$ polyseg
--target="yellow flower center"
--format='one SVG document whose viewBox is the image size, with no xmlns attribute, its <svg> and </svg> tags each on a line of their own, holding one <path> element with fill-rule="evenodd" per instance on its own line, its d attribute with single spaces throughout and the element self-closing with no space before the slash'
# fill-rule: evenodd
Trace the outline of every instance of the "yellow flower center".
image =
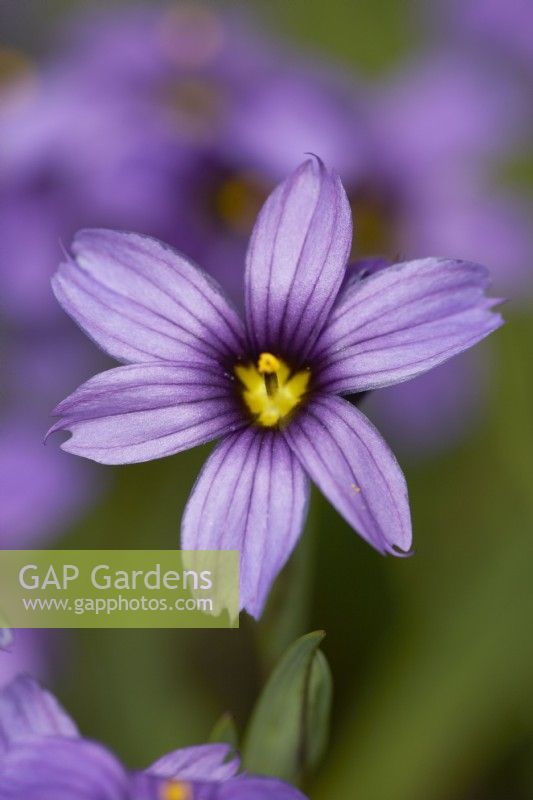
<svg viewBox="0 0 533 800">
<path fill-rule="evenodd" d="M 171 780 L 164 784 L 162 788 L 161 800 L 192 800 L 192 795 L 190 785 L 184 782 Z"/>
<path fill-rule="evenodd" d="M 291 370 L 283 360 L 270 353 L 261 353 L 256 364 L 240 365 L 235 366 L 235 372 L 242 385 L 242 396 L 245 404 L 260 426 L 272 427 L 278 424 L 292 412 L 301 402 L 308 388 L 310 377 L 310 370 L 304 370 L 291 374 Z"/>
</svg>

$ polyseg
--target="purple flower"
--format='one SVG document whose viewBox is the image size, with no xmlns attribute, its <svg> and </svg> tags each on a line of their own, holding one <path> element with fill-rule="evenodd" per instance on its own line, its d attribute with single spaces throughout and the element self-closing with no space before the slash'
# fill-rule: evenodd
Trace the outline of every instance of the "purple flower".
<svg viewBox="0 0 533 800">
<path fill-rule="evenodd" d="M 56 262 L 61 240 L 68 240 L 82 224 L 99 224 L 104 220 L 114 220 L 114 224 L 144 224 L 155 227 L 160 217 L 160 207 L 155 201 L 159 188 L 155 164 L 148 169 L 142 156 L 148 143 L 162 145 L 159 129 L 152 126 L 144 106 L 111 98 L 75 81 L 67 71 L 57 68 L 42 71 L 38 83 L 15 85 L 0 105 L 0 134 L 3 144 L 0 160 L 2 179 L 0 183 L 0 257 L 6 268 L 2 270 L 0 306 L 3 314 L 13 324 L 49 325 L 55 323 L 53 304 L 49 305 L 48 282 Z"/>
<path fill-rule="evenodd" d="M 318 152 L 342 174 L 359 225 L 354 257 L 380 254 L 405 261 L 429 253 L 459 255 L 490 267 L 497 290 L 514 297 L 529 297 L 531 237 L 528 208 L 516 192 L 494 187 L 494 170 L 514 145 L 523 103 L 519 90 L 492 66 L 448 47 L 424 55 L 385 83 L 362 88 L 358 79 L 264 39 L 237 14 L 216 14 L 213 9 L 152 7 L 147 6 L 82 15 L 68 32 L 67 45 L 42 73 L 38 84 L 16 91 L 0 115 L 2 186 L 0 193 L 0 257 L 11 267 L 0 276 L 3 303 L 10 317 L 49 315 L 42 289 L 57 258 L 58 240 L 68 241 L 76 229 L 104 225 L 153 235 L 188 253 L 217 278 L 234 301 L 240 298 L 240 264 L 255 215 L 271 189 L 304 152 Z M 418 401 L 425 404 L 428 419 L 434 412 L 433 396 L 453 399 L 427 422 L 433 437 L 423 437 L 427 446 L 450 436 L 445 420 L 458 429 L 468 417 L 468 404 L 456 403 L 454 368 L 432 375 L 401 389 L 407 401 L 397 430 L 418 432 Z M 477 386 L 471 378 L 467 397 L 474 396 Z M 397 412 L 395 392 L 390 392 L 390 403 Z"/>
<path fill-rule="evenodd" d="M 456 34 L 465 39 L 465 43 L 471 48 L 473 43 L 482 46 L 493 59 L 496 54 L 503 54 L 507 59 L 516 60 L 530 71 L 533 66 L 533 42 L 531 34 L 533 23 L 533 7 L 530 0 L 464 0 L 456 1 L 443 4 L 442 15 L 439 15 L 438 21 L 442 27 L 442 16 L 446 17 L 449 24 Z"/>
<path fill-rule="evenodd" d="M 353 80 L 312 59 L 304 60 L 275 41 L 266 39 L 238 13 L 217 14 L 212 8 L 164 8 L 145 5 L 138 8 L 84 13 L 74 23 L 41 95 L 51 139 L 66 141 L 59 154 L 59 167 L 67 160 L 67 174 L 77 173 L 76 180 L 68 183 L 65 206 L 85 215 L 78 227 L 101 225 L 132 229 L 161 238 L 193 255 L 235 296 L 240 289 L 239 274 L 233 265 L 241 259 L 255 214 L 272 188 L 306 151 L 319 152 L 350 180 L 360 173 L 365 160 L 365 133 Z M 30 111 L 37 119 L 32 126 L 18 114 L 14 128 L 43 131 L 37 102 Z M 55 129 L 54 121 L 67 113 L 74 123 Z M 107 211 L 104 200 L 114 198 L 114 206 Z M 91 169 L 79 170 L 90 158 L 93 162 Z M 89 134 L 95 127 L 103 132 L 97 138 Z"/>
<path fill-rule="evenodd" d="M 67 330 L 72 329 L 74 342 L 44 329 L 38 338 L 33 331 L 25 337 L 22 331 L 7 330 L 12 339 L 6 348 L 0 373 L 3 387 L 3 405 L 0 417 L 0 481 L 3 491 L 0 507 L 0 548 L 26 548 L 58 536 L 87 507 L 96 487 L 93 468 L 71 459 L 69 463 L 42 446 L 42 430 L 47 418 L 47 408 L 61 396 L 74 381 L 83 380 L 95 367 L 99 360 L 95 360 L 84 340 L 69 320 L 64 320 L 70 324 L 62 326 Z"/>
<path fill-rule="evenodd" d="M 392 246 L 414 258 L 427 252 L 460 253 L 465 257 L 488 264 L 498 290 L 520 297 L 531 286 L 530 253 L 532 243 L 527 205 L 518 195 L 495 184 L 494 173 L 509 157 L 522 136 L 526 105 L 521 88 L 495 68 L 451 48 L 419 58 L 398 73 L 375 93 L 372 102 L 373 137 L 384 189 L 394 200 L 389 206 L 389 229 L 392 233 Z"/>
<path fill-rule="evenodd" d="M 173 454 L 218 437 L 224 438 L 205 464 L 186 507 L 182 528 L 183 549 L 236 549 L 241 551 L 241 603 L 253 616 L 260 616 L 272 582 L 289 557 L 305 520 L 310 476 L 352 527 L 381 553 L 408 552 L 412 542 L 406 484 L 398 463 L 377 431 L 355 407 L 338 395 L 359 393 L 408 380 L 474 344 L 502 324 L 500 316 L 490 312 L 496 301 L 485 298 L 489 275 L 483 267 L 450 259 L 426 259 L 398 264 L 362 280 L 348 280 L 341 292 L 352 238 L 351 211 L 340 179 L 317 159 L 307 160 L 270 195 L 255 224 L 246 260 L 244 325 L 212 280 L 182 256 L 150 238 L 108 231 L 84 231 L 74 239 L 72 259 L 62 264 L 52 283 L 60 304 L 104 350 L 127 365 L 96 375 L 56 408 L 59 419 L 50 431 L 67 430 L 73 434 L 62 446 L 67 451 L 107 464 L 144 461 Z"/>
<path fill-rule="evenodd" d="M 34 546 L 36 542 L 58 534 L 85 504 L 87 492 L 87 471 L 77 469 L 75 464 L 56 458 L 42 446 L 41 428 L 35 419 L 27 415 L 11 415 L 3 418 L 0 433 L 0 482 L 3 488 L 3 498 L 0 507 L 0 549 L 21 549 Z"/>
<path fill-rule="evenodd" d="M 78 106 L 81 85 L 88 92 L 97 126 L 106 120 L 106 141 L 120 141 L 130 158 L 119 156 L 91 171 L 101 175 L 127 160 L 122 179 L 142 159 L 155 184 L 148 203 L 137 193 L 141 215 L 156 209 L 158 218 L 127 225 L 162 238 L 194 255 L 228 288 L 235 286 L 235 257 L 239 257 L 254 219 L 248 210 L 259 204 L 303 152 L 318 152 L 343 175 L 350 201 L 360 216 L 356 256 L 377 255 L 412 258 L 428 252 L 455 253 L 489 265 L 500 290 L 510 285 L 520 290 L 529 276 L 528 259 L 531 244 L 527 208 L 512 192 L 494 191 L 493 168 L 515 145 L 526 107 L 522 90 L 497 69 L 449 45 L 418 57 L 383 83 L 364 88 L 356 78 L 263 38 L 237 15 L 217 14 L 211 9 L 165 9 L 142 7 L 80 17 L 68 56 L 59 61 L 56 73 L 66 72 Z M 109 181 L 108 194 L 130 195 L 114 172 Z M 66 92 L 65 101 L 75 120 L 82 116 Z M 83 143 L 91 126 L 82 121 L 79 137 Z M 146 141 L 139 149 L 140 130 Z"/>
<path fill-rule="evenodd" d="M 4 687 L 20 673 L 30 671 L 40 677 L 45 676 L 48 671 L 45 661 L 45 652 L 44 641 L 46 637 L 43 630 L 19 629 L 14 631 L 4 628 L 0 628 L 0 688 Z M 48 648 L 52 647 L 52 640 L 48 639 Z"/>
<path fill-rule="evenodd" d="M 452 253 L 489 266 L 496 289 L 519 303 L 530 302 L 532 285 L 530 210 L 524 197 L 508 188 L 496 185 L 494 174 L 505 163 L 523 132 L 525 105 L 521 88 L 493 64 L 474 59 L 473 54 L 448 47 L 418 57 L 373 93 L 373 138 L 376 148 L 375 168 L 367 183 L 378 188 L 374 203 L 377 213 L 369 217 L 364 202 L 353 204 L 371 223 L 362 229 L 377 237 L 375 252 L 414 258 L 429 253 Z M 418 455 L 452 445 L 481 419 L 486 396 L 485 381 L 490 375 L 490 350 L 457 359 L 410 382 L 369 398 L 369 409 L 397 445 Z"/>
<path fill-rule="evenodd" d="M 513 149 L 525 106 L 520 89 L 491 65 L 473 57 L 473 52 L 443 46 L 418 58 L 383 83 L 361 88 L 360 81 L 263 38 L 237 15 L 217 14 L 213 9 L 142 7 L 83 14 L 68 32 L 67 45 L 50 63 L 36 84 L 14 93 L 0 117 L 2 184 L 0 195 L 0 259 L 11 266 L 0 275 L 1 299 L 9 316 L 49 313 L 42 289 L 57 258 L 58 240 L 68 241 L 76 229 L 104 225 L 138 231 L 161 238 L 196 258 L 235 299 L 240 291 L 239 263 L 258 207 L 302 152 L 320 152 L 342 175 L 359 223 L 354 257 L 380 254 L 405 261 L 428 253 L 457 255 L 488 265 L 498 291 L 517 298 L 531 296 L 529 208 L 516 192 L 494 187 L 494 172 Z M 469 407 L 455 401 L 453 367 L 447 392 L 442 395 L 433 374 L 401 391 L 414 399 L 405 403 L 399 430 L 418 429 L 419 415 L 414 405 L 421 397 L 430 418 L 435 394 L 454 400 L 427 424 L 439 439 L 450 435 L 442 420 L 463 422 Z M 488 11 L 502 0 L 489 0 Z M 391 391 L 391 405 L 399 408 Z"/>
<path fill-rule="evenodd" d="M 231 756 L 229 746 L 222 744 L 195 746 L 174 751 L 164 756 L 142 772 L 128 772 L 115 756 L 102 745 L 81 737 L 75 724 L 52 695 L 42 689 L 30 677 L 20 676 L 0 693 L 0 797 L 4 800 L 108 800 L 270 800 L 306 800 L 299 791 L 279 780 L 238 774 L 239 759 Z"/>
</svg>

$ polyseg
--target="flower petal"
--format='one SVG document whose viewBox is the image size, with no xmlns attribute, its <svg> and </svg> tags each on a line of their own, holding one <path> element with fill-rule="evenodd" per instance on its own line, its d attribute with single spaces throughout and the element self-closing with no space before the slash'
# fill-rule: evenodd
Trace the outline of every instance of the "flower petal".
<svg viewBox="0 0 533 800">
<path fill-rule="evenodd" d="M 201 780 L 184 781 L 188 792 L 187 797 L 191 800 L 306 800 L 305 796 L 297 789 L 282 781 L 275 779 L 243 775 L 221 782 Z M 164 797 L 171 796 L 172 785 L 166 780 L 152 776 L 146 773 L 137 773 L 132 776 L 130 792 L 132 797 L 144 800 L 160 800 Z"/>
<path fill-rule="evenodd" d="M 343 279 L 351 242 L 352 231 L 350 206 L 339 177 L 326 169 L 320 159 L 310 159 L 305 162 L 271 194 L 260 213 L 253 231 L 247 256 L 245 283 L 245 299 L 248 333 L 255 351 L 266 350 L 297 359 L 303 359 L 318 336 L 332 306 Z"/>
<path fill-rule="evenodd" d="M 43 546 L 60 534 L 90 502 L 95 493 L 92 471 L 87 469 L 87 464 L 67 459 L 55 448 L 43 448 L 42 443 L 42 421 L 39 415 L 25 408 L 20 396 L 15 395 L 16 413 L 8 413 L 2 408 L 2 424 L 0 430 L 0 485 L 2 489 L 2 501 L 0 505 L 0 549 L 22 549 Z M 28 383 L 28 393 L 32 392 L 42 402 L 40 387 Z"/>
<path fill-rule="evenodd" d="M 0 653 L 0 690 L 3 691 L 10 683 L 23 674 L 30 673 L 34 676 L 46 675 L 50 667 L 51 655 L 55 647 L 55 635 L 48 630 L 28 629 L 16 629 L 10 631 L 11 642 L 5 641 L 6 650 L 5 654 Z M 3 730 L 2 712 L 0 710 L 0 730 Z M 2 752 L 2 733 L 0 733 L 0 760 Z"/>
<path fill-rule="evenodd" d="M 468 262 L 445 259 L 422 259 L 395 265 L 378 272 L 358 282 L 351 283 L 340 297 L 312 354 L 319 369 L 318 386 L 327 392 L 338 393 L 360 392 L 401 382 L 422 373 L 475 344 L 502 324 L 501 316 L 490 310 L 498 301 L 485 297 L 485 291 L 489 284 L 488 272 L 482 267 Z"/>
<path fill-rule="evenodd" d="M 228 759 L 232 752 L 232 748 L 225 744 L 208 744 L 182 748 L 168 754 L 157 760 L 147 771 L 151 775 L 188 781 L 201 780 L 222 781 L 233 777 L 239 769 L 239 758 Z"/>
<path fill-rule="evenodd" d="M 244 345 L 244 328 L 235 311 L 229 306 L 220 289 L 209 277 L 181 255 L 154 239 L 138 235 L 104 230 L 87 230 L 76 234 L 72 248 L 74 258 L 61 265 L 52 282 L 56 297 L 67 313 L 110 355 L 123 362 L 151 362 L 157 360 L 176 361 L 189 359 L 218 360 L 242 354 Z"/>
<path fill-rule="evenodd" d="M 341 398 L 332 396 L 317 396 L 286 430 L 285 437 L 306 471 L 338 511 L 357 532 L 380 552 L 398 554 L 394 548 L 407 552 L 411 545 L 411 525 L 406 483 L 402 472 L 394 456 L 376 429 L 361 412 Z"/>
<path fill-rule="evenodd" d="M 272 583 L 288 559 L 303 527 L 307 507 L 308 483 L 302 469 L 279 432 L 249 428 L 227 437 L 210 456 L 200 474 L 186 507 L 183 519 L 181 545 L 183 549 L 200 550 L 239 550 L 241 554 L 241 574 L 240 605 L 256 618 L 260 616 Z"/>
<path fill-rule="evenodd" d="M 98 744 L 81 739 L 75 740 L 57 737 L 45 739 L 30 740 L 12 749 L 3 756 L 0 774 L 0 797 L 4 799 L 45 800 L 122 800 L 127 797 L 128 777 L 120 764 L 111 753 Z"/>
<path fill-rule="evenodd" d="M 106 464 L 119 464 L 145 461 L 170 455 L 208 441 L 242 426 L 245 421 L 233 395 L 233 389 L 230 377 L 221 370 L 214 370 L 204 366 L 191 367 L 183 364 L 167 364 L 155 363 L 124 366 L 109 370 L 90 379 L 62 402 L 55 410 L 60 417 L 48 434 L 60 430 L 70 430 L 73 436 L 61 445 L 64 450 Z"/>
<path fill-rule="evenodd" d="M 0 754 L 16 744 L 31 738 L 52 736 L 75 737 L 79 735 L 75 724 L 61 707 L 53 695 L 41 688 L 38 683 L 28 676 L 20 675 L 0 692 Z"/>
<path fill-rule="evenodd" d="M 306 800 L 305 796 L 296 788 L 280 780 L 272 778 L 249 776 L 244 775 L 219 785 L 217 794 L 213 794 L 213 800 Z"/>
</svg>

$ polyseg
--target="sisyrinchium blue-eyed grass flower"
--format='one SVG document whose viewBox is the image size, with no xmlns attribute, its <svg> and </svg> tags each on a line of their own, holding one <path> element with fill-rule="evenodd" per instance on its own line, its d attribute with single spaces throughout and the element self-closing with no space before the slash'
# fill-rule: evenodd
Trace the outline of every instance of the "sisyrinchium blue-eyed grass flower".
<svg viewBox="0 0 533 800">
<path fill-rule="evenodd" d="M 211 744 L 183 748 L 165 755 L 145 770 L 133 772 L 126 769 L 112 752 L 99 743 L 83 738 L 74 723 L 52 695 L 27 676 L 19 676 L 0 693 L 0 799 L 5 800 L 124 800 L 306 800 L 298 790 L 279 780 L 238 773 L 240 760 L 231 754 L 230 746 L 223 744 Z"/>
<path fill-rule="evenodd" d="M 344 278 L 352 237 L 351 210 L 339 176 L 311 157 L 273 191 L 259 214 L 246 256 L 244 324 L 211 280 L 184 257 L 152 239 L 130 234 L 99 230 L 80 232 L 74 240 L 71 259 L 61 265 L 52 283 L 60 304 L 106 352 L 127 364 L 93 377 L 58 405 L 52 431 L 70 431 L 72 436 L 61 445 L 65 450 L 107 464 L 139 462 L 170 455 L 221 436 L 221 440 L 200 473 L 183 515 L 181 544 L 184 549 L 238 549 L 241 553 L 241 606 L 259 618 L 272 583 L 292 552 L 305 520 L 310 477 L 350 525 L 380 553 L 407 553 L 411 546 L 411 525 L 406 483 L 398 463 L 376 429 L 356 407 L 342 397 L 401 382 L 422 373 L 479 341 L 503 323 L 485 292 L 490 280 L 484 267 L 455 259 L 429 258 L 393 265 L 361 280 Z"/>
<path fill-rule="evenodd" d="M 154 235 L 188 253 L 217 278 L 234 299 L 240 296 L 240 265 L 249 232 L 262 202 L 303 151 L 318 152 L 341 173 L 359 226 L 352 257 L 382 255 L 405 261 L 430 253 L 456 253 L 489 266 L 497 292 L 525 300 L 531 295 L 529 210 L 520 193 L 494 183 L 494 175 L 513 153 L 526 103 L 496 63 L 479 59 L 479 52 L 442 42 L 370 88 L 354 73 L 344 74 L 312 55 L 309 59 L 264 37 L 245 22 L 239 12 L 228 14 L 197 5 L 169 9 L 152 4 L 86 13 L 69 23 L 65 43 L 39 71 L 39 80 L 12 84 L 3 98 L 0 117 L 2 179 L 0 189 L 0 262 L 0 305 L 11 321 L 58 323 L 46 286 L 57 257 L 58 240 L 68 242 L 77 229 L 102 225 Z M 417 453 L 450 443 L 482 416 L 479 399 L 483 394 L 477 351 L 466 361 L 458 359 L 413 381 L 372 398 L 372 412 L 395 440 Z"/>
</svg>

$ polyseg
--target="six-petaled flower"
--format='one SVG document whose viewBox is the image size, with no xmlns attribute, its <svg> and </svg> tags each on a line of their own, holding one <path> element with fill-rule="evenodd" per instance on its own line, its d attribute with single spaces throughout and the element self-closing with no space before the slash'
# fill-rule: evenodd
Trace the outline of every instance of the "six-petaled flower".
<svg viewBox="0 0 533 800">
<path fill-rule="evenodd" d="M 238 549 L 241 553 L 241 605 L 257 618 L 261 614 L 272 582 L 291 554 L 304 524 L 310 477 L 354 529 L 381 553 L 407 553 L 411 545 L 411 525 L 406 483 L 398 463 L 375 428 L 358 409 L 343 397 L 399 383 L 422 373 L 478 342 L 501 324 L 501 317 L 491 310 L 497 301 L 484 295 L 490 279 L 484 267 L 455 259 L 429 258 L 393 265 L 361 280 L 344 278 L 352 241 L 351 209 L 339 177 L 316 158 L 308 159 L 268 197 L 255 225 L 246 259 L 244 324 L 213 282 L 183 256 L 147 237 L 101 230 L 80 232 L 73 243 L 73 258 L 62 264 L 52 283 L 60 304 L 105 351 L 126 364 L 91 378 L 55 409 L 59 419 L 51 430 L 69 430 L 73 435 L 62 445 L 65 450 L 107 464 L 138 462 L 169 455 L 222 436 L 222 440 L 205 463 L 184 512 L 181 541 L 184 549 Z"/>
</svg>

